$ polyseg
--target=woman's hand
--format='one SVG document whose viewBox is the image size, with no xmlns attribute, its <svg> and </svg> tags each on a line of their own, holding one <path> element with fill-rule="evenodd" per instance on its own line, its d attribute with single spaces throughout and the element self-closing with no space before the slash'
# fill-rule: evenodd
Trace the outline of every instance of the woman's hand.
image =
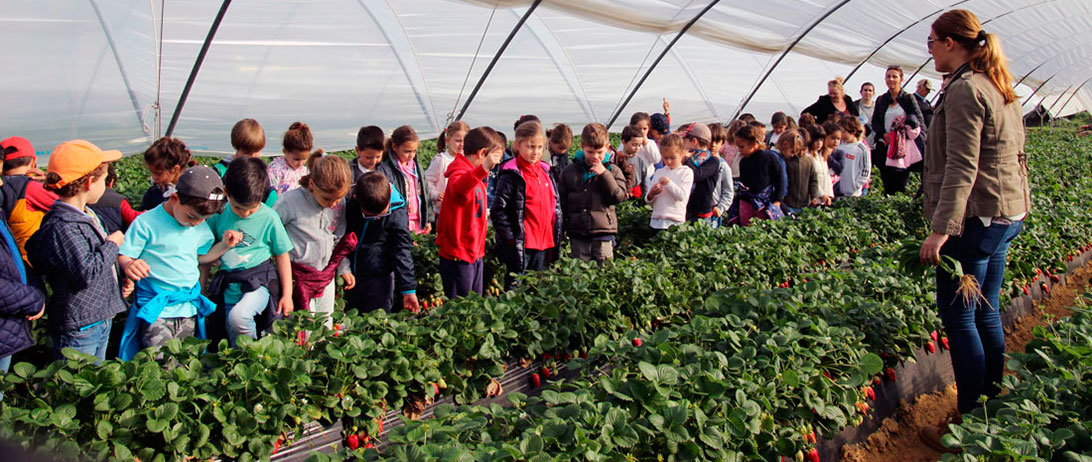
<svg viewBox="0 0 1092 462">
<path fill-rule="evenodd" d="M 949 237 L 948 235 L 934 232 L 923 242 L 919 255 L 921 263 L 934 266 L 940 264 L 940 250 Z"/>
</svg>

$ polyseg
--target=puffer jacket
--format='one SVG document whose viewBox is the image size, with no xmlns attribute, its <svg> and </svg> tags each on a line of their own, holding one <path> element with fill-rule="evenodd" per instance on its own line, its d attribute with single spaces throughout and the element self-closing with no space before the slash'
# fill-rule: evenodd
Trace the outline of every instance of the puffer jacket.
<svg viewBox="0 0 1092 462">
<path fill-rule="evenodd" d="M 347 230 L 359 234 L 358 244 L 348 257 L 353 274 L 357 277 L 386 275 L 393 271 L 395 275 L 395 292 L 403 294 L 415 292 L 417 287 L 414 264 L 411 253 L 414 243 L 412 234 L 408 228 L 408 209 L 404 197 L 392 186 L 388 214 L 370 218 L 365 217 L 359 211 L 359 205 L 355 197 L 346 205 L 348 210 L 351 206 L 357 213 L 348 219 Z"/>
<path fill-rule="evenodd" d="M 526 254 L 525 249 L 525 236 L 526 182 L 518 165 L 518 160 L 514 158 L 502 164 L 497 182 L 496 194 L 491 204 L 490 217 L 496 233 L 497 248 L 501 261 L 511 268 L 524 268 Z M 551 181 L 555 202 L 554 239 L 555 247 L 561 243 L 562 225 L 562 208 L 557 186 L 550 171 L 551 167 L 545 162 L 540 161 L 539 165 Z"/>
<path fill-rule="evenodd" d="M 578 151 L 572 162 L 561 175 L 561 181 L 558 185 L 559 194 L 558 199 L 561 205 L 564 228 L 570 237 L 587 238 L 617 233 L 618 222 L 614 206 L 625 200 L 628 196 L 625 179 L 621 169 L 610 163 L 610 153 L 604 159 L 603 164 L 606 169 L 601 175 L 595 175 L 590 172 L 585 160 L 583 151 Z"/>
<path fill-rule="evenodd" d="M 117 276 L 116 263 L 119 247 L 114 243 L 105 239 L 105 234 L 93 222 L 93 218 L 64 203 L 57 201 L 43 219 L 41 228 L 27 242 L 28 257 L 36 269 L 44 275 L 52 290 L 47 306 L 50 329 L 55 332 L 75 330 L 93 323 L 109 319 L 126 310 L 126 306 L 121 297 Z"/>
<path fill-rule="evenodd" d="M 0 216 L 0 357 L 5 357 L 32 346 L 34 342 L 31 334 L 30 323 L 25 317 L 37 314 L 42 308 L 45 301 L 44 293 L 27 284 L 25 269 L 12 233 L 4 217 Z"/>
</svg>

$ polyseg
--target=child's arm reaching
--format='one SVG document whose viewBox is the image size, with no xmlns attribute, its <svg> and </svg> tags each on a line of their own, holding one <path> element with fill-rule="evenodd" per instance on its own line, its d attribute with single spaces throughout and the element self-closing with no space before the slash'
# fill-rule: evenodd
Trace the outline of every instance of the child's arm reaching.
<svg viewBox="0 0 1092 462">
<path fill-rule="evenodd" d="M 223 235 L 221 240 L 212 246 L 206 254 L 197 256 L 200 264 L 210 264 L 218 259 L 231 248 L 238 244 L 242 239 L 242 233 L 235 230 L 226 230 Z"/>
<path fill-rule="evenodd" d="M 277 308 L 277 312 L 285 316 L 291 314 L 294 309 L 292 296 L 293 292 L 291 268 L 291 263 L 289 253 L 285 252 L 274 257 L 274 260 L 280 283 L 281 289 L 281 298 L 278 303 Z"/>
</svg>

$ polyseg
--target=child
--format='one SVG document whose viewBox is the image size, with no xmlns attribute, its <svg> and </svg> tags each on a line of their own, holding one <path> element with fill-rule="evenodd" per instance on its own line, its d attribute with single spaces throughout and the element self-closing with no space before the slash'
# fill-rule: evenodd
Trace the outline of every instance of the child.
<svg viewBox="0 0 1092 462">
<path fill-rule="evenodd" d="M 427 181 L 424 177 L 424 171 L 416 159 L 419 143 L 418 135 L 410 126 L 404 125 L 394 130 L 386 145 L 387 154 L 385 159 L 378 165 L 377 170 L 385 175 L 388 180 L 405 200 L 409 215 L 409 229 L 413 232 L 419 234 L 428 234 L 432 229 L 432 222 L 435 218 L 429 200 L 430 195 Z"/>
<path fill-rule="evenodd" d="M 0 330 L 4 336 L 0 344 L 0 378 L 10 367 L 12 355 L 36 344 L 31 335 L 30 322 L 41 318 L 45 311 L 45 297 L 42 291 L 28 284 L 26 271 L 13 234 L 8 227 L 5 218 L 0 214 Z M 4 395 L 0 394 L 0 400 Z"/>
<path fill-rule="evenodd" d="M 721 150 L 721 157 L 729 163 L 730 169 L 733 175 L 733 187 L 738 190 L 739 182 L 739 177 L 740 173 L 739 164 L 742 157 L 739 153 L 739 148 L 735 145 L 733 134 L 741 128 L 748 124 L 741 119 L 737 119 L 728 125 L 726 132 L 726 138 L 725 143 Z M 725 203 L 725 207 L 729 205 Z M 726 207 L 723 211 L 726 211 Z"/>
<path fill-rule="evenodd" d="M 571 163 L 569 152 L 573 142 L 573 135 L 570 127 L 566 124 L 558 123 L 553 128 L 546 131 L 546 136 L 549 141 L 548 145 L 549 155 L 548 162 L 551 167 L 550 171 L 551 177 L 556 185 L 559 181 L 561 172 Z"/>
<path fill-rule="evenodd" d="M 120 230 L 107 234 L 88 204 L 97 202 L 105 190 L 107 163 L 121 159 L 121 151 L 103 151 L 88 141 L 79 140 L 62 143 L 51 153 L 45 187 L 56 192 L 59 198 L 44 218 L 40 229 L 27 242 L 28 255 L 38 272 L 44 275 L 51 289 L 51 295 L 47 303 L 49 326 L 56 360 L 64 359 L 61 349 L 68 348 L 96 356 L 100 362 L 104 359 L 114 316 L 126 309 L 119 287 L 116 267 L 119 246 L 124 242 Z M 132 289 L 132 281 L 125 281 Z"/>
<path fill-rule="evenodd" d="M 587 261 L 592 260 L 600 263 L 613 258 L 613 247 L 618 222 L 614 206 L 624 201 L 628 195 L 625 179 L 621 171 L 610 163 L 609 135 L 604 125 L 592 123 L 585 126 L 582 132 L 581 151 L 577 152 L 571 164 L 566 168 L 558 185 L 564 227 L 570 239 L 572 257 Z"/>
<path fill-rule="evenodd" d="M 234 155 L 223 158 L 212 167 L 223 177 L 232 161 L 235 159 L 244 157 L 259 158 L 266 144 L 266 136 L 264 130 L 256 120 L 248 118 L 238 121 L 233 127 L 231 134 L 231 143 L 235 151 Z M 263 195 L 263 201 L 266 205 L 271 207 L 279 197 L 277 191 L 272 185 L 268 185 Z"/>
<path fill-rule="evenodd" d="M 37 173 L 36 155 L 29 141 L 20 137 L 10 137 L 0 142 L 0 146 L 3 150 L 3 181 L 0 191 L 4 218 L 10 226 L 20 254 L 20 263 L 26 263 L 25 245 L 27 240 L 39 229 L 42 219 L 57 198 L 56 194 L 45 189 L 41 183 L 33 179 L 31 175 Z M 31 275 L 30 280 L 34 283 L 38 277 Z"/>
<path fill-rule="evenodd" d="M 173 192 L 174 186 L 185 169 L 196 164 L 192 159 L 191 153 L 180 139 L 171 137 L 162 137 L 152 144 L 143 154 L 144 161 L 152 176 L 152 184 L 146 191 L 141 202 L 141 211 L 148 211 L 163 203 Z"/>
<path fill-rule="evenodd" d="M 842 134 L 842 127 L 835 122 L 829 121 L 821 125 L 825 133 L 823 148 L 823 158 L 827 160 L 829 170 L 831 175 L 835 196 L 840 196 L 838 184 L 844 165 L 844 152 L 835 150 L 841 144 Z"/>
<path fill-rule="evenodd" d="M 694 186 L 687 204 L 687 220 L 692 221 L 702 221 L 716 228 L 717 223 L 713 218 L 713 209 L 716 191 L 716 183 L 719 178 L 720 162 L 712 156 L 709 150 L 712 138 L 710 129 L 705 124 L 693 123 L 684 127 L 680 132 L 687 150 L 690 155 L 685 164 L 692 169 L 694 174 Z"/>
<path fill-rule="evenodd" d="M 662 161 L 660 152 L 656 142 L 649 137 L 649 133 L 651 128 L 651 118 L 649 114 L 645 112 L 636 112 L 630 117 L 629 126 L 635 126 L 640 130 L 640 135 L 643 140 L 636 155 L 642 158 L 647 166 L 645 174 L 645 178 L 651 177 L 654 170 L 653 166 L 660 165 Z M 617 148 L 619 152 L 624 149 L 624 143 Z"/>
<path fill-rule="evenodd" d="M 332 313 L 334 308 L 335 274 L 343 279 L 346 291 L 355 288 L 355 278 L 345 257 L 357 244 L 355 233 L 344 233 L 344 220 L 331 209 L 343 201 L 350 188 L 351 172 L 347 161 L 337 156 L 326 156 L 317 151 L 307 162 L 309 174 L 300 179 L 300 187 L 285 193 L 274 206 L 293 245 L 291 252 L 293 310 L 308 310 L 318 313 Z M 326 319 L 327 325 L 332 325 L 332 320 Z"/>
<path fill-rule="evenodd" d="M 352 181 L 354 185 L 359 177 L 366 173 L 375 171 L 383 157 L 383 152 L 386 138 L 383 131 L 379 126 L 369 126 L 363 127 L 358 131 L 355 149 L 357 156 L 351 161 Z M 347 209 L 347 213 L 351 213 L 352 209 Z"/>
<path fill-rule="evenodd" d="M 391 312 L 395 290 L 401 297 L 399 304 L 404 311 L 417 312 L 419 305 L 416 293 L 417 283 L 411 250 L 414 245 L 413 237 L 408 227 L 408 214 L 404 200 L 383 175 L 377 172 L 362 174 L 354 186 L 354 201 L 346 207 L 355 206 L 360 214 L 359 223 L 347 229 L 359 233 L 358 245 L 348 259 L 356 281 L 355 289 L 345 292 L 346 308 L 367 311 L 381 309 Z"/>
<path fill-rule="evenodd" d="M 786 129 L 778 138 L 779 151 L 785 160 L 788 186 L 783 202 L 783 208 L 786 213 L 795 215 L 801 212 L 805 206 L 818 205 L 818 178 L 811 160 L 804 157 L 805 137 L 796 129 Z"/>
<path fill-rule="evenodd" d="M 291 124 L 289 128 L 284 134 L 282 142 L 283 157 L 272 160 L 268 168 L 268 175 L 272 186 L 278 195 L 283 195 L 289 191 L 296 189 L 300 186 L 300 179 L 308 174 L 307 161 L 312 155 L 312 150 L 314 146 L 312 132 L 307 124 L 297 121 Z"/>
<path fill-rule="evenodd" d="M 464 139 L 464 155 L 458 154 L 446 173 L 448 181 L 444 196 L 447 204 L 439 213 L 436 242 L 439 249 L 439 267 L 445 295 L 449 298 L 467 296 L 470 292 L 483 293 L 483 258 L 485 254 L 485 246 L 487 222 L 487 187 L 484 182 L 493 168 L 501 162 L 504 150 L 504 145 L 498 133 L 490 127 L 479 127 L 470 131 Z"/>
<path fill-rule="evenodd" d="M 673 226 L 683 224 L 686 218 L 686 209 L 693 183 L 693 170 L 683 165 L 684 142 L 681 137 L 675 134 L 668 134 L 661 138 L 659 145 L 664 167 L 656 171 L 652 179 L 652 185 L 645 197 L 645 201 L 652 204 L 653 208 L 650 225 L 653 230 L 663 230 Z"/>
<path fill-rule="evenodd" d="M 257 338 L 259 332 L 268 330 L 276 317 L 288 315 L 293 311 L 291 265 L 289 254 L 293 245 L 277 213 L 262 200 L 269 183 L 265 162 L 255 157 L 237 157 L 228 167 L 223 177 L 225 191 L 229 205 L 220 213 L 208 219 L 208 226 L 214 235 L 221 235 L 231 230 L 241 233 L 242 240 L 219 258 L 220 267 L 210 283 L 208 292 L 226 319 L 224 324 L 231 345 L 235 345 L 237 337 L 241 335 Z M 261 324 L 255 321 L 261 314 Z"/>
<path fill-rule="evenodd" d="M 787 190 L 787 178 L 780 155 L 763 149 L 762 132 L 757 126 L 747 125 L 739 129 L 734 135 L 734 141 L 742 157 L 740 164 L 740 188 L 728 213 L 729 222 L 748 227 L 752 219 L 778 219 L 783 216 L 780 207 Z"/>
<path fill-rule="evenodd" d="M 780 136 L 788 128 L 788 117 L 783 111 L 777 111 L 771 117 L 771 125 L 772 129 L 765 137 L 765 144 L 768 146 L 776 146 Z"/>
<path fill-rule="evenodd" d="M 541 124 L 532 121 L 523 123 L 515 130 L 513 146 L 517 157 L 502 164 L 498 178 L 496 194 L 492 203 L 490 216 L 493 222 L 500 258 L 506 265 L 505 289 L 510 289 L 516 285 L 516 275 L 543 269 L 546 265 L 548 252 L 561 242 L 561 212 L 558 200 L 557 187 L 550 175 L 550 166 L 541 160 L 546 141 Z"/>
<path fill-rule="evenodd" d="M 204 220 L 222 211 L 225 202 L 223 183 L 214 170 L 206 166 L 196 166 L 185 170 L 179 177 L 174 191 L 165 202 L 137 217 L 129 228 L 119 251 L 118 262 L 125 275 L 136 282 L 134 300 L 123 332 L 119 355 L 122 360 L 131 360 L 141 348 L 162 346 L 172 339 L 194 336 L 205 338 L 205 318 L 213 313 L 216 306 L 201 293 L 199 264 L 212 263 L 242 239 L 241 233 L 231 230 L 225 232 L 221 241 L 214 244 L 215 237 Z"/>
<path fill-rule="evenodd" d="M 446 187 L 446 178 L 444 174 L 454 159 L 455 154 L 461 153 L 463 148 L 463 139 L 471 128 L 463 121 L 454 121 L 448 126 L 437 140 L 437 147 L 438 153 L 431 161 L 425 175 L 428 183 L 433 213 L 438 215 L 440 210 L 444 192 Z"/>
<path fill-rule="evenodd" d="M 707 124 L 711 134 L 710 151 L 719 163 L 717 179 L 714 189 L 714 216 L 717 226 L 720 225 L 722 216 L 727 210 L 733 200 L 735 192 L 735 185 L 733 179 L 733 171 L 728 161 L 724 159 L 721 153 L 728 137 L 725 127 L 718 123 Z"/>
<path fill-rule="evenodd" d="M 107 171 L 105 177 L 105 191 L 96 203 L 88 203 L 87 205 L 99 219 L 103 227 L 108 234 L 118 231 L 125 232 L 130 224 L 140 213 L 132 208 L 127 199 L 115 190 L 118 178 L 113 162 L 107 164 Z"/>
<path fill-rule="evenodd" d="M 838 184 L 837 192 L 842 196 L 862 196 L 871 174 L 871 163 L 870 152 L 865 144 L 861 142 L 860 138 L 863 134 L 863 127 L 858 119 L 853 116 L 840 119 L 839 124 L 842 129 L 842 143 L 836 150 L 844 159 L 844 165 L 841 171 L 841 179 Z"/>
<path fill-rule="evenodd" d="M 644 157 L 638 155 L 639 151 L 644 147 L 647 140 L 644 135 L 646 131 L 635 125 L 629 125 L 623 129 L 621 136 L 622 142 L 620 150 L 616 152 L 617 156 L 615 163 L 622 171 L 626 181 L 626 187 L 630 198 L 642 198 L 649 187 L 649 178 L 648 174 L 650 167 Z"/>
<path fill-rule="evenodd" d="M 661 113 L 655 113 L 650 116 L 650 126 L 648 134 L 648 137 L 658 144 L 660 139 L 665 135 L 670 133 L 670 121 L 668 115 Z"/>
<path fill-rule="evenodd" d="M 826 134 L 822 126 L 816 124 L 812 124 L 804 127 L 804 132 L 807 136 L 806 139 L 807 145 L 806 154 L 813 162 L 818 180 L 819 201 L 819 205 L 828 206 L 832 204 L 834 194 L 832 178 L 831 174 L 829 170 L 827 160 L 824 156 Z"/>
</svg>

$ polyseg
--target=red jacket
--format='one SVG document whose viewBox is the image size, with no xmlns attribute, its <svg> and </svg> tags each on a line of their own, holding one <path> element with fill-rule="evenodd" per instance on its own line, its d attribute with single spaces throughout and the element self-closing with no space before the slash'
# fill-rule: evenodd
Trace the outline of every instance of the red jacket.
<svg viewBox="0 0 1092 462">
<path fill-rule="evenodd" d="M 458 154 L 445 173 L 448 180 L 441 209 L 437 223 L 437 235 L 436 242 L 439 248 L 439 257 L 447 259 L 472 263 L 485 256 L 488 202 L 485 183 L 488 173 L 482 166 L 474 166 L 463 154 Z"/>
</svg>

